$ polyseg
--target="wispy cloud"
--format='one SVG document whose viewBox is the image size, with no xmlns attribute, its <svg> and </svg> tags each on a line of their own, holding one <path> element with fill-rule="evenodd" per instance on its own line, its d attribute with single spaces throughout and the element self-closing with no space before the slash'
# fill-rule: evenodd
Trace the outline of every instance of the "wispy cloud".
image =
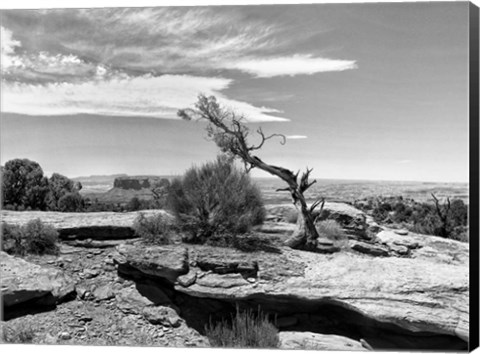
<svg viewBox="0 0 480 354">
<path fill-rule="evenodd" d="M 292 140 L 307 139 L 308 137 L 304 135 L 289 135 L 285 136 L 287 138 L 285 139 Z"/>
<path fill-rule="evenodd" d="M 290 57 L 265 58 L 245 60 L 240 60 L 231 64 L 231 68 L 235 68 L 247 72 L 260 78 L 268 78 L 276 76 L 282 76 L 309 75 L 322 72 L 341 71 L 357 68 L 356 61 L 331 59 L 318 57 L 314 57 L 311 55 L 294 55 Z"/>
<path fill-rule="evenodd" d="M 322 58 L 313 54 L 288 54 L 290 42 L 284 26 L 260 16 L 252 16 L 235 8 L 171 8 L 124 8 L 9 11 L 2 15 L 1 40 L 3 111 L 35 115 L 53 115 L 87 113 L 105 115 L 127 115 L 164 118 L 176 118 L 176 110 L 193 105 L 199 93 L 216 96 L 227 106 L 245 115 L 248 120 L 257 122 L 289 120 L 278 116 L 280 112 L 270 107 L 258 107 L 226 95 L 224 91 L 233 84 L 232 71 L 239 71 L 260 79 L 278 76 L 308 75 L 328 71 L 339 71 L 356 68 L 355 61 Z"/>
<path fill-rule="evenodd" d="M 284 121 L 289 120 L 269 114 L 279 111 L 263 107 L 256 107 L 247 103 L 230 99 L 224 96 L 220 91 L 230 86 L 231 80 L 221 78 L 199 77 L 184 75 L 164 75 L 156 77 L 151 75 L 145 75 L 140 77 L 120 77 L 107 80 L 92 81 L 75 84 L 69 83 L 38 85 L 19 83 L 6 84 L 3 96 L 3 111 L 32 115 L 56 115 L 91 114 L 115 116 L 130 116 L 172 119 L 178 119 L 176 114 L 179 109 L 192 106 L 196 99 L 199 92 L 209 95 L 216 95 L 221 103 L 225 106 L 243 113 L 249 122 L 261 122 Z"/>
<path fill-rule="evenodd" d="M 185 73 L 201 75 L 208 72 L 222 70 L 238 70 L 259 77 L 290 76 L 351 69 L 356 67 L 354 61 L 325 58 L 314 53 L 288 53 L 295 45 L 296 37 L 290 38 L 286 35 L 288 28 L 281 24 L 255 16 L 250 16 L 235 8 L 169 8 L 111 9 L 23 11 L 6 13 L 4 22 L 9 29 L 21 35 L 25 52 L 38 51 L 39 46 L 47 46 L 53 57 L 57 55 L 74 55 L 83 60 L 83 64 L 100 63 L 115 68 L 135 70 L 153 73 Z M 35 67 L 34 59 L 30 58 L 30 64 Z"/>
</svg>

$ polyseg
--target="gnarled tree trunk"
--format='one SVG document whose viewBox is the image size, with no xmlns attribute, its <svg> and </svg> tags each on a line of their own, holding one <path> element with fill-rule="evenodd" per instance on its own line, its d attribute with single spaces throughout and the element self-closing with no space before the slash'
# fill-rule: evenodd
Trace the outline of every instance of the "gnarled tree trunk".
<svg viewBox="0 0 480 354">
<path fill-rule="evenodd" d="M 299 208 L 297 207 L 299 213 L 297 220 L 297 227 L 293 233 L 290 237 L 285 243 L 288 246 L 294 249 L 314 250 L 317 246 L 318 232 L 315 226 L 315 222 L 311 214 L 306 208 L 301 207 Z"/>
</svg>

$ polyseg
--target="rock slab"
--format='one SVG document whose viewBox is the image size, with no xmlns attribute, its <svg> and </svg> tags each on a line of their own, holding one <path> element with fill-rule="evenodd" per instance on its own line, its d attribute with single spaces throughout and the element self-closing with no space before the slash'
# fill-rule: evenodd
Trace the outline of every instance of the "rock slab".
<svg viewBox="0 0 480 354">
<path fill-rule="evenodd" d="M 5 308 L 18 305 L 35 300 L 48 299 L 46 305 L 52 305 L 61 302 L 75 293 L 75 285 L 72 279 L 71 279 L 58 269 L 36 265 L 19 258 L 9 255 L 4 252 L 0 252 L 1 258 L 0 264 L 2 285 L 1 283 L 1 292 Z"/>
<path fill-rule="evenodd" d="M 345 337 L 337 335 L 331 335 L 308 332 L 297 332 L 285 331 L 279 333 L 280 349 L 301 349 L 305 350 L 346 351 L 366 351 L 367 349 L 362 346 L 361 342 Z"/>
</svg>

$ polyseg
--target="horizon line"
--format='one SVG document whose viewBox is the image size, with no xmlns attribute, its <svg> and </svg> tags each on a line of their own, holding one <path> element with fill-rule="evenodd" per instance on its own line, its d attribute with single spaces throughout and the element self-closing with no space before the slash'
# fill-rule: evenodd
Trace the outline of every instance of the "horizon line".
<svg viewBox="0 0 480 354">
<path fill-rule="evenodd" d="M 445 183 L 466 184 L 470 185 L 470 181 L 450 181 L 442 180 L 444 181 L 424 180 L 413 180 L 409 179 L 403 180 L 376 179 L 360 178 L 348 178 L 332 177 L 328 178 L 324 177 L 318 177 L 313 176 L 310 180 L 327 180 L 350 181 L 375 182 L 404 182 L 427 183 Z M 184 173 L 178 174 L 139 174 L 117 173 L 110 174 L 97 174 L 77 176 L 68 178 L 75 179 L 98 177 L 111 177 L 116 176 L 139 177 L 181 177 Z M 278 177 L 274 176 L 249 176 L 253 179 L 277 179 L 282 180 Z"/>
</svg>

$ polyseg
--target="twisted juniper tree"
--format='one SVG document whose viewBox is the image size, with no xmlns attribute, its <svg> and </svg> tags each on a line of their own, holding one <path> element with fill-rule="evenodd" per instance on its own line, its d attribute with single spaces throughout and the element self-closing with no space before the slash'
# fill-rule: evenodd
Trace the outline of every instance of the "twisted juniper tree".
<svg viewBox="0 0 480 354">
<path fill-rule="evenodd" d="M 280 178 L 288 185 L 276 191 L 288 191 L 291 195 L 293 203 L 300 213 L 297 222 L 297 228 L 293 234 L 285 243 L 292 248 L 308 250 L 314 250 L 317 246 L 318 233 L 315 226 L 314 212 L 317 207 L 323 208 L 324 199 L 318 199 L 312 205 L 308 207 L 304 194 L 317 180 L 310 181 L 310 174 L 313 169 L 307 169 L 299 178 L 299 171 L 295 173 L 287 169 L 266 163 L 254 155 L 255 151 L 261 149 L 265 142 L 273 138 L 280 138 L 283 146 L 286 140 L 284 135 L 278 134 L 265 135 L 260 127 L 256 132 L 261 141 L 256 145 L 249 143 L 247 139 L 251 132 L 244 123 L 245 117 L 234 112 L 221 107 L 214 96 L 207 97 L 200 94 L 194 108 L 189 108 L 178 111 L 178 115 L 184 120 L 204 120 L 208 122 L 207 131 L 208 137 L 214 141 L 221 151 L 242 161 L 247 172 L 254 168 L 258 168 Z"/>
</svg>

